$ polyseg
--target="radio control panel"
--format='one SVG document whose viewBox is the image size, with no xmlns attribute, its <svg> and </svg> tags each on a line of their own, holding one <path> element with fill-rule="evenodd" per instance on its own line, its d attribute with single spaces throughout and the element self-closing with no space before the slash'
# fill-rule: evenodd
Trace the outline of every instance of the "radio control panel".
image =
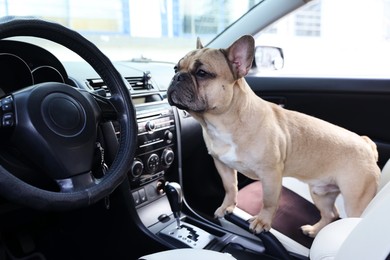
<svg viewBox="0 0 390 260">
<path fill-rule="evenodd" d="M 157 180 L 163 179 L 164 175 L 168 172 L 172 164 L 174 163 L 176 154 L 176 130 L 174 114 L 171 106 L 165 102 L 155 102 L 155 103 L 136 106 L 137 120 L 138 130 L 137 147 L 135 155 L 129 174 L 130 182 L 132 189 L 137 189 L 149 183 L 155 182 Z"/>
</svg>

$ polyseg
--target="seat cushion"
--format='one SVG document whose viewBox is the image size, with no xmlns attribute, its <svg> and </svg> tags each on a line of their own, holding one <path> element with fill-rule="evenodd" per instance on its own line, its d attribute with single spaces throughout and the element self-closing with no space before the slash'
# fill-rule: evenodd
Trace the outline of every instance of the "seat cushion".
<svg viewBox="0 0 390 260">
<path fill-rule="evenodd" d="M 334 259 L 338 252 L 341 246 L 352 231 L 357 225 L 361 220 L 361 218 L 346 218 L 333 222 L 326 226 L 319 232 L 314 241 L 310 250 L 310 260 L 329 260 Z"/>
</svg>

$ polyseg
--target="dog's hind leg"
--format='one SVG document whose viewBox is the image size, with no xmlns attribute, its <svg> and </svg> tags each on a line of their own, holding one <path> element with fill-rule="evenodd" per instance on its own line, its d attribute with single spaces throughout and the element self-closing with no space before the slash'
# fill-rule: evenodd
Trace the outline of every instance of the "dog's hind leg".
<svg viewBox="0 0 390 260">
<path fill-rule="evenodd" d="M 349 182 L 340 182 L 340 188 L 342 195 L 344 199 L 345 210 L 348 217 L 360 217 L 363 212 L 367 206 L 376 194 L 378 187 L 378 174 L 362 174 L 359 178 L 354 180 L 353 183 Z"/>
<path fill-rule="evenodd" d="M 318 222 L 313 225 L 305 225 L 301 227 L 303 233 L 311 237 L 315 237 L 320 230 L 325 226 L 338 218 L 339 218 L 339 214 L 335 204 L 336 199 L 340 193 L 339 189 L 335 185 L 323 186 L 322 187 L 314 186 L 309 185 L 311 195 L 314 203 L 320 212 L 321 218 Z"/>
</svg>

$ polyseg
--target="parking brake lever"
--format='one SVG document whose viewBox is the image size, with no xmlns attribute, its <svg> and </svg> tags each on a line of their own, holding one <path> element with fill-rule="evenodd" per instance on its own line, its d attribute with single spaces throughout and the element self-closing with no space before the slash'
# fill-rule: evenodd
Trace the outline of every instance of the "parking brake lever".
<svg viewBox="0 0 390 260">
<path fill-rule="evenodd" d="M 170 206 L 177 223 L 177 228 L 180 229 L 180 220 L 182 205 L 183 196 L 181 187 L 178 183 L 174 182 L 168 182 L 168 180 L 165 184 L 165 192 L 167 196 Z"/>
</svg>

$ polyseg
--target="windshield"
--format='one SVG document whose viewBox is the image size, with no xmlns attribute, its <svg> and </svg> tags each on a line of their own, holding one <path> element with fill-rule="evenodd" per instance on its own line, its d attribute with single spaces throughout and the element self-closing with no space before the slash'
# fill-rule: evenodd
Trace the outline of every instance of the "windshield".
<svg viewBox="0 0 390 260">
<path fill-rule="evenodd" d="M 16 0 L 0 0 L 0 16 L 31 16 L 56 22 L 75 30 L 94 43 L 112 60 L 147 60 L 176 62 L 185 53 L 195 48 L 196 37 L 200 37 L 204 45 L 260 1 L 252 0 L 243 1 L 227 0 L 216 1 L 210 0 L 193 1 L 189 0 L 113 0 L 107 1 L 85 0 L 81 1 L 71 0 L 30 0 L 21 2 Z M 72 55 L 64 54 L 58 54 L 62 60 L 72 59 Z"/>
<path fill-rule="evenodd" d="M 232 41 L 242 34 L 251 34 L 255 36 L 256 46 L 274 46 L 281 49 L 284 57 L 282 69 L 266 70 L 263 67 L 257 71 L 258 76 L 321 77 L 365 77 L 366 78 L 388 78 L 388 68 L 390 64 L 390 0 L 356 1 L 356 0 L 264 1 L 264 0 L 27 0 L 22 2 L 16 0 L 0 0 L 0 16 L 29 16 L 56 22 L 75 30 L 94 43 L 113 61 L 138 61 L 138 66 L 145 61 L 162 61 L 162 62 L 176 63 L 184 55 L 196 47 L 196 38 L 199 37 L 205 46 L 214 39 L 219 40 L 219 44 L 214 44 L 218 48 Z M 26 39 L 49 50 L 63 62 L 81 59 L 64 48 L 40 39 Z M 252 12 L 238 22 L 235 22 L 252 8 Z M 253 20 L 251 13 L 259 14 Z"/>
</svg>

